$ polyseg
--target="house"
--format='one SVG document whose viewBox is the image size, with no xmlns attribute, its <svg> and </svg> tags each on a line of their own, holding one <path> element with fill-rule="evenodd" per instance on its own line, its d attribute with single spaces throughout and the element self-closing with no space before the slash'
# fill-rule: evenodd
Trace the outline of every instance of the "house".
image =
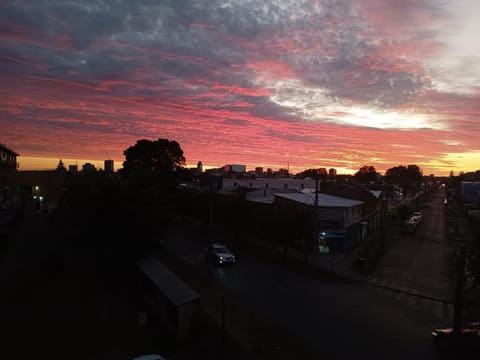
<svg viewBox="0 0 480 360">
<path fill-rule="evenodd" d="M 14 206 L 20 199 L 20 194 L 17 188 L 17 170 L 18 166 L 17 159 L 18 153 L 10 149 L 5 144 L 0 144 L 0 210 L 6 210 Z"/>
<path fill-rule="evenodd" d="M 299 191 L 305 189 L 315 189 L 316 183 L 315 185 L 316 180 L 309 178 L 304 179 L 288 178 L 241 178 L 235 179 L 231 178 L 223 179 L 222 189 L 226 191 L 237 188 L 244 188 L 252 190 L 257 189 L 275 189 L 282 190 Z"/>
<path fill-rule="evenodd" d="M 14 151 L 10 149 L 4 144 L 0 144 L 0 187 L 15 186 L 15 178 L 17 167 L 18 169 L 17 157 L 19 154 Z"/>
<path fill-rule="evenodd" d="M 333 247 L 339 251 L 348 251 L 358 242 L 360 234 L 360 223 L 363 214 L 362 209 L 364 202 L 326 194 L 313 191 L 307 191 L 295 193 L 277 193 L 274 197 L 274 203 L 281 207 L 288 207 L 292 209 L 299 208 L 307 208 L 313 211 L 314 217 L 314 246 L 319 250 L 327 244 L 330 248 Z"/>
</svg>

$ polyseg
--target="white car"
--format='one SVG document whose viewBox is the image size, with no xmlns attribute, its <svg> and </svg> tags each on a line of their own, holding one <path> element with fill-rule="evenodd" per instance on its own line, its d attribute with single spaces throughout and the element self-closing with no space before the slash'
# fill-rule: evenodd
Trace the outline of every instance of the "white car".
<svg viewBox="0 0 480 360">
<path fill-rule="evenodd" d="M 418 212 L 414 212 L 410 218 L 412 220 L 416 222 L 417 224 L 421 222 L 422 221 L 422 217 L 423 217 L 421 212 L 417 211 Z"/>
<path fill-rule="evenodd" d="M 144 355 L 137 357 L 131 360 L 166 360 L 165 358 L 157 354 L 146 354 L 148 355 Z"/>
</svg>

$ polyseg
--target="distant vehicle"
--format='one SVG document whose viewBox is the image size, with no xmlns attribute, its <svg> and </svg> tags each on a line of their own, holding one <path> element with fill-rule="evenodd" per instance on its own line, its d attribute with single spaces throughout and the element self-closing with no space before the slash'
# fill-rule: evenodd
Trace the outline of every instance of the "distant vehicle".
<svg viewBox="0 0 480 360">
<path fill-rule="evenodd" d="M 235 257 L 229 249 L 224 245 L 217 243 L 213 243 L 207 247 L 206 256 L 208 262 L 217 265 L 223 265 L 234 264 L 236 260 Z"/>
<path fill-rule="evenodd" d="M 416 230 L 418 223 L 410 218 L 411 219 L 406 220 L 402 225 L 402 232 L 406 234 L 410 233 L 414 233 Z"/>
<path fill-rule="evenodd" d="M 435 344 L 443 344 L 449 346 L 459 346 L 478 347 L 480 350 L 480 327 L 473 325 L 468 327 L 461 329 L 461 331 L 456 333 L 454 332 L 452 327 L 436 329 L 432 331 L 432 339 Z"/>
<path fill-rule="evenodd" d="M 131 360 L 167 360 L 167 359 L 157 354 L 146 354 L 148 355 L 144 355 L 137 357 Z"/>
<path fill-rule="evenodd" d="M 418 212 L 414 212 L 410 218 L 410 219 L 418 224 L 421 222 L 423 217 L 421 212 L 417 211 Z"/>
</svg>

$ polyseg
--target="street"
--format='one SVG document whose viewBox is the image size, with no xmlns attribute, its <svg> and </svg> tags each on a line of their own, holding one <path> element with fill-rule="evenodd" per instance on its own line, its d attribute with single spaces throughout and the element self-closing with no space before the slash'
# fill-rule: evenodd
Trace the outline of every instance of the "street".
<svg viewBox="0 0 480 360">
<path fill-rule="evenodd" d="M 407 358 L 439 359 L 459 355 L 440 352 L 432 345 L 430 332 L 434 327 L 450 325 L 453 314 L 453 306 L 448 301 L 453 299 L 453 289 L 451 267 L 454 248 L 448 243 L 442 230 L 443 210 L 440 199 L 441 195 L 436 193 L 422 210 L 425 219 L 413 236 L 400 236 L 399 227 L 391 228 L 387 235 L 386 251 L 375 272 L 364 282 L 321 281 L 292 272 L 277 264 L 267 261 L 252 254 L 241 252 L 234 267 L 212 269 L 213 279 L 235 296 L 268 316 L 296 339 L 300 339 L 314 358 L 322 357 L 334 359 L 344 359 L 356 356 L 379 358 Z M 186 261 L 195 265 L 203 272 L 206 267 L 202 251 L 208 242 L 197 236 L 198 232 L 184 227 L 171 244 L 170 249 Z M 446 301 L 434 301 L 435 297 Z M 416 293 L 425 297 L 414 296 Z"/>
</svg>

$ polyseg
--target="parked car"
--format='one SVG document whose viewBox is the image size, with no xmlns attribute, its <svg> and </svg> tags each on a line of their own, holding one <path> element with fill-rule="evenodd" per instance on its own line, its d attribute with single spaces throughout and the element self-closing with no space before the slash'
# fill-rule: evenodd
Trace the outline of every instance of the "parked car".
<svg viewBox="0 0 480 360">
<path fill-rule="evenodd" d="M 403 222 L 402 227 L 402 233 L 406 234 L 413 233 L 415 232 L 417 227 L 418 223 L 410 218 L 410 219 L 407 220 Z"/>
<path fill-rule="evenodd" d="M 207 247 L 206 254 L 207 261 L 212 264 L 217 265 L 223 265 L 234 264 L 236 260 L 235 257 L 229 249 L 224 245 L 217 243 L 213 243 Z"/>
<path fill-rule="evenodd" d="M 136 357 L 132 360 L 165 360 L 167 359 L 161 356 L 162 355 L 154 354 L 146 354 L 148 355 L 144 355 L 137 357 Z"/>
<path fill-rule="evenodd" d="M 475 347 L 480 349 L 480 326 L 469 326 L 468 327 L 462 328 L 460 332 L 454 332 L 452 327 L 442 328 L 433 330 L 432 335 L 434 344 L 442 344 L 448 346 L 460 346 Z"/>
<path fill-rule="evenodd" d="M 421 212 L 417 211 L 418 212 L 413 212 L 412 216 L 409 218 L 413 221 L 417 223 L 417 224 L 421 222 L 423 217 Z"/>
</svg>

